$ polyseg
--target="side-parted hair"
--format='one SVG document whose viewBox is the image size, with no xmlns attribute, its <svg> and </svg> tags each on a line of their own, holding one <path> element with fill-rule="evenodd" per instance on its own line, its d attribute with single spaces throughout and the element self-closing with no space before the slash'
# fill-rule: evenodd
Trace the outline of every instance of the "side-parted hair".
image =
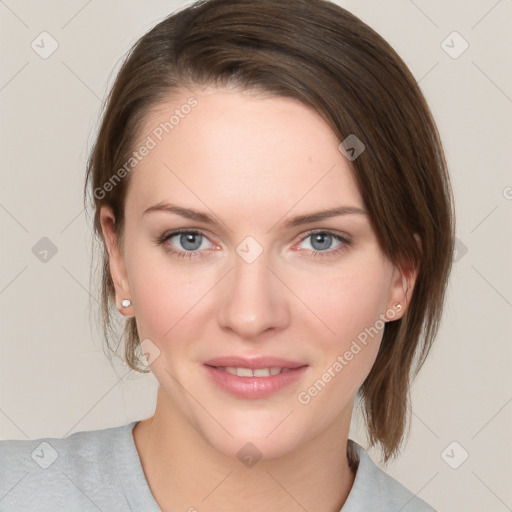
<svg viewBox="0 0 512 512">
<path fill-rule="evenodd" d="M 107 251 L 100 224 L 100 208 L 105 205 L 111 207 L 115 217 L 115 231 L 121 249 L 123 244 L 124 207 L 131 174 L 118 172 L 129 161 L 149 112 L 181 88 L 199 86 L 226 87 L 294 99 L 318 112 L 342 142 L 352 133 L 365 144 L 365 150 L 350 163 L 379 245 L 387 258 L 399 268 L 415 268 L 418 273 L 409 306 L 402 318 L 386 323 L 379 352 L 370 373 L 359 390 L 370 446 L 381 443 L 384 463 L 398 455 L 401 444 L 408 433 L 410 385 L 426 359 L 439 328 L 454 248 L 455 222 L 452 192 L 444 154 L 438 131 L 426 101 L 415 79 L 403 61 L 386 41 L 358 18 L 336 4 L 322 0 L 202 0 L 167 17 L 139 39 L 129 52 L 106 99 L 99 129 L 88 161 L 84 191 L 86 209 L 88 191 L 94 198 L 94 232 L 101 244 L 101 314 L 106 346 L 114 354 L 113 341 L 124 342 L 124 358 L 129 367 L 140 372 L 148 371 L 141 361 L 140 341 L 134 317 L 126 319 L 122 333 L 115 324 L 117 310 Z M 116 178 L 115 186 L 104 186 Z"/>
</svg>

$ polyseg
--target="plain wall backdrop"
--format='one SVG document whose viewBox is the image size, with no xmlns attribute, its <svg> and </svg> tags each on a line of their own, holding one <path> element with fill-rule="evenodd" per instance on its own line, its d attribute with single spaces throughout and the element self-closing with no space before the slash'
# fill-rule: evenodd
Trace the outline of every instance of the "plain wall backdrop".
<svg viewBox="0 0 512 512">
<path fill-rule="evenodd" d="M 83 210 L 82 193 L 86 160 L 98 122 L 101 104 L 129 47 L 152 26 L 184 4 L 177 1 L 19 0 L 0 1 L 1 66 L 0 73 L 2 184 L 0 191 L 1 259 L 0 286 L 1 333 L 0 350 L 0 439 L 62 437 L 77 431 L 110 427 L 151 416 L 155 406 L 156 378 L 129 372 L 120 362 L 112 366 L 103 352 L 101 330 L 91 304 L 97 308 L 98 290 L 90 280 L 91 250 L 91 218 Z M 395 48 L 417 78 L 436 119 L 446 152 L 454 190 L 457 220 L 457 250 L 442 326 L 430 356 L 413 387 L 411 435 L 400 459 L 382 468 L 440 511 L 497 512 L 512 510 L 512 379 L 511 375 L 512 279 L 512 175 L 511 170 L 512 94 L 511 52 L 512 0 L 451 1 L 427 0 L 349 0 L 337 2 L 375 29 Z M 365 446 L 365 434 L 354 420 L 350 436 Z M 377 461 L 378 451 L 369 451 Z"/>
</svg>

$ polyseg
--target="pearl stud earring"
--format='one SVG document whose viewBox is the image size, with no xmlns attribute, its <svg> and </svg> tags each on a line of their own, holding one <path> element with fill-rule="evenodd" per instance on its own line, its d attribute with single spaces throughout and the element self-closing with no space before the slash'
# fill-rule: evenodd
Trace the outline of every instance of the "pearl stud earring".
<svg viewBox="0 0 512 512">
<path fill-rule="evenodd" d="M 123 299 L 121 303 L 123 308 L 128 308 L 131 304 L 131 300 L 127 299 Z"/>
</svg>

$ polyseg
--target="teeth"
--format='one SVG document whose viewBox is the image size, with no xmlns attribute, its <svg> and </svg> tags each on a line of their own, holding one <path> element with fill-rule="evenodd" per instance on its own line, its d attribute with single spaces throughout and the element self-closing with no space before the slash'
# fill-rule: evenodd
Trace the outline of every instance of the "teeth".
<svg viewBox="0 0 512 512">
<path fill-rule="evenodd" d="M 227 367 L 223 368 L 219 368 L 231 374 L 236 375 L 242 377 L 267 377 L 278 374 L 282 372 L 289 371 L 289 369 L 276 367 L 270 368 L 266 368 L 251 370 L 253 369 L 244 368 Z"/>
<path fill-rule="evenodd" d="M 270 376 L 270 369 L 266 368 L 268 369 L 254 369 L 253 372 L 254 376 L 257 377 L 266 377 Z"/>
<path fill-rule="evenodd" d="M 237 368 L 236 371 L 236 375 L 242 377 L 250 377 L 254 376 L 253 371 L 254 370 L 243 368 Z"/>
</svg>

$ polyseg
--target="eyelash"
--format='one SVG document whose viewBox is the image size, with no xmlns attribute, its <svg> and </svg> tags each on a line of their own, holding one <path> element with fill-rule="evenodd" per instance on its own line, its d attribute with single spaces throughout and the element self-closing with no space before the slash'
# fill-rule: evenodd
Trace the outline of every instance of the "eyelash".
<svg viewBox="0 0 512 512">
<path fill-rule="evenodd" d="M 198 251 L 181 251 L 173 249 L 171 246 L 166 244 L 170 239 L 177 235 L 184 234 L 188 234 L 199 235 L 207 238 L 202 232 L 191 229 L 182 229 L 165 233 L 155 240 L 156 244 L 164 246 L 165 251 L 178 257 L 191 259 L 197 257 L 207 258 L 211 256 L 211 254 L 204 256 Z M 319 250 L 307 250 L 313 253 L 311 257 L 328 257 L 341 252 L 351 245 L 351 241 L 349 237 L 343 236 L 328 230 L 312 230 L 304 235 L 298 243 L 301 243 L 308 238 L 314 235 L 321 234 L 327 234 L 342 243 L 339 247 L 333 250 L 317 251 Z"/>
</svg>

